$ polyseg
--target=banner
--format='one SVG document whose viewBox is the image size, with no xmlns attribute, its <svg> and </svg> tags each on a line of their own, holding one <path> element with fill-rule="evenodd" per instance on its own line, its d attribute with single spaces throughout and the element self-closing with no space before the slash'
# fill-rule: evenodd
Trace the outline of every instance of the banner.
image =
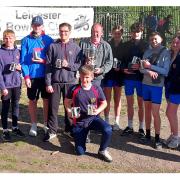
<svg viewBox="0 0 180 180">
<path fill-rule="evenodd" d="M 28 35 L 32 30 L 31 25 L 32 17 L 39 15 L 43 18 L 44 24 L 45 33 L 55 39 L 59 38 L 59 24 L 65 22 L 71 24 L 72 28 L 71 38 L 73 38 L 90 37 L 91 29 L 92 24 L 93 26 L 94 14 L 93 8 L 65 8 L 45 7 L 1 7 L 0 16 L 0 39 L 2 39 L 3 31 L 6 29 L 10 29 L 14 31 L 16 35 L 16 39 L 19 40 Z"/>
</svg>

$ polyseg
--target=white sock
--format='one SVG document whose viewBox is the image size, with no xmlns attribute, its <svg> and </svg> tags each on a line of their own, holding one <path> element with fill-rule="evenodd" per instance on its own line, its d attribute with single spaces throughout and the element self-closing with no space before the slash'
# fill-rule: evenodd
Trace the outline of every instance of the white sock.
<svg viewBox="0 0 180 180">
<path fill-rule="evenodd" d="M 118 126 L 119 124 L 120 116 L 116 116 L 115 118 L 115 122 Z"/>
<path fill-rule="evenodd" d="M 3 129 L 3 132 L 8 132 L 8 129 Z"/>
<path fill-rule="evenodd" d="M 129 128 L 133 128 L 133 120 L 128 120 L 128 126 Z"/>
<path fill-rule="evenodd" d="M 139 123 L 139 129 L 143 129 L 144 127 L 144 123 L 145 122 L 141 121 Z"/>
</svg>

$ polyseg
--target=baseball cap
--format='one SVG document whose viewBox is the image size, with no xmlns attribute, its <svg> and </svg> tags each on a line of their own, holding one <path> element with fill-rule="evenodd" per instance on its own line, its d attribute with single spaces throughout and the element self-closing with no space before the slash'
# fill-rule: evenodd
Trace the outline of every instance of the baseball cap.
<svg viewBox="0 0 180 180">
<path fill-rule="evenodd" d="M 39 25 L 43 25 L 43 20 L 41 16 L 37 16 L 33 17 L 31 25 L 32 24 L 33 25 L 34 24 Z"/>
</svg>

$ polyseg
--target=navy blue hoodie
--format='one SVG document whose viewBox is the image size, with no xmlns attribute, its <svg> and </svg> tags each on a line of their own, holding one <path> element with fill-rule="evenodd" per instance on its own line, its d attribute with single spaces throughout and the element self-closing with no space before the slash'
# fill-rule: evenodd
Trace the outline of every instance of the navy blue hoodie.
<svg viewBox="0 0 180 180">
<path fill-rule="evenodd" d="M 67 43 L 65 44 L 60 41 L 60 40 L 56 40 L 58 41 L 51 44 L 47 53 L 46 70 L 46 76 L 45 74 L 46 84 L 47 86 L 51 85 L 55 83 L 72 83 L 72 84 L 76 82 L 76 73 L 81 65 L 82 63 L 81 58 L 82 60 L 82 51 L 78 45 L 71 40 Z M 60 69 L 56 68 L 55 65 L 57 59 L 63 59 L 66 58 L 69 64 L 68 67 L 64 67 Z"/>
<path fill-rule="evenodd" d="M 21 86 L 21 76 L 20 72 L 16 70 L 12 72 L 12 71 L 9 70 L 9 68 L 12 62 L 19 63 L 20 59 L 20 52 L 16 47 L 13 49 L 8 49 L 4 47 L 4 45 L 2 45 L 2 47 L 0 49 L 0 89 L 2 90 L 10 88 L 19 87 Z"/>
</svg>

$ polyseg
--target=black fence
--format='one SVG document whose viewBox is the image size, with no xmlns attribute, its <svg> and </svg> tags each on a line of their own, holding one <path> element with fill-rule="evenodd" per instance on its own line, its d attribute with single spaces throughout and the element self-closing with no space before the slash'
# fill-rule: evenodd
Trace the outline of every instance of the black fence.
<svg viewBox="0 0 180 180">
<path fill-rule="evenodd" d="M 113 27 L 113 26 L 118 24 L 123 26 L 124 28 L 124 40 L 127 40 L 129 37 L 129 29 L 131 25 L 135 22 L 140 22 L 144 23 L 145 17 L 153 10 L 156 14 L 159 20 L 165 17 L 169 14 L 173 16 L 171 27 L 171 32 L 174 34 L 172 35 L 167 34 L 167 41 L 168 43 L 171 39 L 173 35 L 175 35 L 178 30 L 180 30 L 180 8 L 179 6 L 173 7 L 144 7 L 141 6 L 137 7 L 94 7 L 95 14 L 94 19 L 95 22 L 98 22 L 102 24 L 104 28 L 104 39 L 108 41 L 111 37 L 111 31 Z M 143 35 L 145 39 L 146 37 L 146 28 Z"/>
</svg>

